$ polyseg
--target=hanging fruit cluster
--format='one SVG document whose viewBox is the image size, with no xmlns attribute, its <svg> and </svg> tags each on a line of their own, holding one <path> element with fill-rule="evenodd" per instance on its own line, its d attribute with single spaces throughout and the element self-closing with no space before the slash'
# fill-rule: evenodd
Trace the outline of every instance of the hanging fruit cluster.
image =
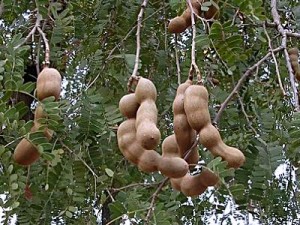
<svg viewBox="0 0 300 225">
<path fill-rule="evenodd" d="M 186 29 L 192 25 L 191 15 L 192 13 L 190 8 L 188 4 L 187 3 L 187 7 L 185 10 L 181 15 L 174 18 L 170 20 L 170 22 L 168 26 L 168 31 L 171 33 L 181 33 L 185 31 Z M 219 9 L 218 5 L 214 2 L 210 5 L 208 11 L 201 12 L 201 6 L 203 2 L 207 2 L 209 1 L 197 0 L 191 0 L 191 4 L 195 18 L 196 20 L 197 16 L 203 16 L 206 20 L 217 19 L 219 15 Z M 200 14 L 204 13 L 203 14 L 203 15 Z"/>
<path fill-rule="evenodd" d="M 36 91 L 37 99 L 41 101 L 46 98 L 53 96 L 57 100 L 59 99 L 61 88 L 61 75 L 56 69 L 52 68 L 45 67 L 38 76 L 37 81 Z M 16 163 L 26 166 L 30 165 L 40 158 L 40 154 L 36 146 L 27 139 L 23 138 L 19 144 L 17 145 L 13 155 L 13 158 Z M 47 126 L 42 126 L 39 120 L 48 117 L 44 111 L 43 106 L 39 103 L 35 110 L 34 120 L 34 124 L 32 128 L 31 127 L 31 132 L 35 132 L 42 129 L 45 137 L 49 140 L 52 139 L 53 131 L 47 128 Z"/>
<path fill-rule="evenodd" d="M 290 60 L 291 64 L 295 77 L 299 82 L 300 80 L 300 66 L 298 60 L 299 55 L 299 51 L 298 48 L 292 48 L 288 50 Z"/>
<path fill-rule="evenodd" d="M 222 140 L 218 131 L 211 123 L 208 107 L 208 93 L 205 87 L 201 85 L 193 85 L 190 79 L 178 87 L 176 96 L 173 103 L 174 123 L 174 134 L 166 137 L 162 143 L 162 156 L 155 151 L 160 142 L 161 134 L 156 125 L 158 111 L 155 103 L 157 96 L 156 88 L 152 82 L 145 78 L 140 77 L 137 81 L 135 92 L 126 95 L 122 97 L 119 103 L 119 108 L 121 112 L 127 119 L 119 126 L 117 134 L 118 144 L 119 148 L 126 159 L 137 165 L 140 170 L 146 172 L 152 172 L 159 171 L 164 175 L 170 178 L 171 184 L 173 188 L 180 191 L 187 196 L 192 196 L 201 194 L 210 186 L 216 185 L 219 180 L 218 176 L 209 169 L 204 168 L 200 174 L 192 175 L 189 172 L 189 165 L 194 166 L 198 163 L 199 159 L 196 137 L 200 135 L 200 143 L 209 150 L 215 156 L 220 156 L 223 160 L 227 161 L 229 167 L 238 168 L 244 163 L 245 158 L 242 152 L 235 148 L 227 146 Z"/>
</svg>

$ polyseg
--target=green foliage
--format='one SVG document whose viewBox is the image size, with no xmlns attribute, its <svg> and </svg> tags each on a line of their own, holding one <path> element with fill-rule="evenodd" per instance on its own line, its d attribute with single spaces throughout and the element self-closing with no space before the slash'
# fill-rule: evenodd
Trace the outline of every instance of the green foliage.
<svg viewBox="0 0 300 225">
<path fill-rule="evenodd" d="M 201 166 L 209 168 L 220 176 L 220 183 L 198 197 L 188 198 L 171 188 L 169 182 L 156 194 L 157 189 L 164 178 L 160 173 L 144 174 L 123 158 L 117 146 L 116 135 L 117 126 L 124 120 L 118 109 L 118 101 L 126 92 L 128 79 L 134 68 L 136 52 L 136 23 L 141 1 L 102 0 L 86 1 L 12 1 L 4 0 L 0 5 L 0 34 L 0 194 L 4 194 L 0 206 L 5 211 L 0 220 L 7 224 L 16 215 L 19 224 L 106 224 L 121 224 L 128 220 L 133 224 L 144 224 L 154 197 L 153 213 L 149 218 L 149 224 L 211 224 L 213 219 L 216 224 L 250 223 L 254 221 L 260 224 L 298 224 L 299 220 L 300 158 L 300 114 L 294 111 L 290 81 L 284 54 L 280 52 L 276 54 L 277 63 L 270 57 L 250 74 L 226 107 L 218 124 L 221 135 L 226 144 L 238 147 L 246 155 L 246 163 L 237 170 L 227 168 L 227 164 L 219 158 L 214 158 L 207 149 L 198 148 L 202 158 L 193 174 L 201 171 Z M 269 44 L 262 23 L 273 21 L 269 0 L 219 1 L 220 18 L 213 23 L 197 20 L 196 49 L 195 56 L 205 85 L 210 93 L 209 109 L 213 120 L 224 101 L 246 71 L 269 52 Z M 158 90 L 159 127 L 164 138 L 173 132 L 173 122 L 172 104 L 179 81 L 185 81 L 190 70 L 192 34 L 190 29 L 176 37 L 167 32 L 167 22 L 185 9 L 185 1 L 172 0 L 168 1 L 150 1 L 145 9 L 141 34 L 141 53 L 139 59 L 139 75 L 152 79 Z M 57 68 L 63 76 L 63 90 L 61 100 L 55 103 L 53 97 L 40 102 L 35 98 L 35 77 L 28 78 L 26 72 L 28 67 L 44 61 L 45 45 L 37 31 L 30 39 L 25 38 L 36 23 L 36 9 L 41 14 L 40 26 L 49 41 L 51 67 Z M 23 137 L 33 143 L 41 154 L 41 158 L 29 168 L 17 165 L 12 158 L 14 150 Z M 299 1 L 277 1 L 282 24 L 292 32 L 299 32 Z M 41 127 L 37 132 L 30 132 L 34 121 L 30 118 L 24 119 L 29 112 L 34 112 L 37 103 L 42 105 L 48 117 L 40 119 Z M 274 26 L 266 24 L 273 48 L 281 46 L 282 38 Z M 299 38 L 288 36 L 287 47 L 300 46 Z M 44 137 L 43 130 L 46 126 L 55 132 L 50 142 Z M 276 73 L 277 66 L 287 95 L 283 98 Z M 178 79 L 175 50 L 176 48 L 181 73 Z M 31 99 L 29 104 L 17 100 L 22 96 Z M 217 86 L 212 83 L 212 78 L 216 78 L 221 82 Z"/>
</svg>

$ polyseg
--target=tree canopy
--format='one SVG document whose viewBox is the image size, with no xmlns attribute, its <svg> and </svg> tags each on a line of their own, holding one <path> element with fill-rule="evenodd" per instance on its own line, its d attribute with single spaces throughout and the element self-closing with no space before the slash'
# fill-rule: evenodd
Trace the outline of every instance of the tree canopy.
<svg viewBox="0 0 300 225">
<path fill-rule="evenodd" d="M 200 1 L 202 13 L 191 20 L 192 24 L 183 32 L 175 34 L 169 32 L 168 25 L 171 19 L 182 14 L 192 1 L 116 0 L 28 0 L 20 1 L 0 0 L 0 124 L 0 206 L 3 212 L 0 223 L 37 224 L 247 224 L 300 224 L 299 196 L 300 134 L 299 93 L 300 70 L 298 54 L 292 59 L 289 49 L 300 47 L 300 2 L 296 0 L 217 0 Z M 118 108 L 119 101 L 128 91 L 131 79 L 138 76 L 149 78 L 157 88 L 158 127 L 163 139 L 173 133 L 173 115 L 172 106 L 178 85 L 192 76 L 204 85 L 209 93 L 209 110 L 212 122 L 219 130 L 225 143 L 240 149 L 246 157 L 245 165 L 236 169 L 228 168 L 227 163 L 219 157 L 215 157 L 204 147 L 199 145 L 197 149 L 201 157 L 193 173 L 199 172 L 202 167 L 209 168 L 219 176 L 219 184 L 209 188 L 202 194 L 191 198 L 173 189 L 169 182 L 160 172 L 146 173 L 124 158 L 118 147 L 117 136 L 118 127 L 124 119 Z M 62 75 L 62 92 L 58 102 L 51 97 L 42 100 L 37 97 L 35 89 L 37 76 L 45 65 L 57 69 Z M 41 158 L 29 166 L 20 166 L 12 159 L 16 147 L 24 138 L 37 147 Z M 49 142 L 42 129 L 32 132 L 36 104 L 41 104 L 47 115 L 40 123 L 55 132 Z M 205 18 L 205 13 L 213 6 L 218 8 L 218 15 L 210 19 Z M 161 154 L 161 145 L 155 150 Z"/>
</svg>

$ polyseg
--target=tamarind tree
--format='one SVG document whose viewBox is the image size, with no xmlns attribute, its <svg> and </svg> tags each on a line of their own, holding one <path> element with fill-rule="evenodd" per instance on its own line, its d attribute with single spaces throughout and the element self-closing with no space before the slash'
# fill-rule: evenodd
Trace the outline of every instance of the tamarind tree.
<svg viewBox="0 0 300 225">
<path fill-rule="evenodd" d="M 171 0 L 167 1 L 142 0 L 138 1 L 106 0 L 30 0 L 18 1 L 0 0 L 0 7 L 0 161 L 0 223 L 9 224 L 216 224 L 300 224 L 299 200 L 300 152 L 299 59 L 297 52 L 288 49 L 300 47 L 300 0 L 218 0 L 197 1 L 201 6 L 200 10 L 191 10 L 195 1 Z M 209 110 L 212 122 L 219 130 L 225 143 L 240 148 L 246 159 L 244 165 L 236 170 L 230 169 L 220 157 L 215 158 L 201 144 L 197 149 L 201 157 L 197 164 L 209 167 L 218 175 L 220 182 L 199 196 L 188 198 L 174 189 L 161 173 L 144 173 L 125 159 L 118 148 L 116 136 L 118 126 L 124 119 L 118 108 L 119 99 L 128 92 L 133 77 L 141 76 L 152 80 L 157 89 L 158 127 L 163 138 L 173 133 L 173 117 L 172 106 L 178 85 L 194 75 L 209 91 Z M 35 91 L 37 76 L 45 65 L 55 68 L 62 74 L 63 88 L 59 102 L 49 97 L 41 101 L 48 116 L 42 123 L 55 132 L 49 142 L 41 132 L 30 133 L 33 123 L 33 113 L 38 102 Z M 36 146 L 40 154 L 39 160 L 27 167 L 18 165 L 12 158 L 16 146 L 24 137 Z M 184 12 L 189 7 L 190 23 L 181 33 L 173 34 L 168 29 L 169 21 Z M 215 17 L 210 12 L 212 6 L 216 8 Z M 161 145 L 155 150 L 161 153 Z"/>
</svg>

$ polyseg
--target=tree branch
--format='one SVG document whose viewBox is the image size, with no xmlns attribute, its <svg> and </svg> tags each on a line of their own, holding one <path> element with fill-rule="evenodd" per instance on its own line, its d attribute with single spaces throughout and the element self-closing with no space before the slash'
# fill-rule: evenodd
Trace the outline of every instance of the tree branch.
<svg viewBox="0 0 300 225">
<path fill-rule="evenodd" d="M 268 40 L 269 48 L 269 49 L 271 52 L 273 60 L 274 60 L 275 68 L 278 80 L 281 91 L 284 96 L 286 95 L 281 79 L 280 73 L 277 60 L 273 51 L 272 43 L 269 35 L 268 34 L 266 27 L 265 23 L 264 25 L 263 23 L 264 32 Z"/>
<path fill-rule="evenodd" d="M 229 102 L 233 97 L 239 90 L 248 76 L 249 76 L 264 62 L 273 54 L 270 52 L 267 53 L 267 54 L 252 66 L 246 70 L 246 71 L 239 80 L 238 82 L 232 91 L 221 105 L 221 106 L 216 116 L 213 121 L 213 124 L 217 124 L 223 112 L 227 106 Z M 285 48 L 281 46 L 273 50 L 274 54 L 275 54 L 284 49 Z"/>
<path fill-rule="evenodd" d="M 271 11 L 274 23 L 276 24 L 278 30 L 282 37 L 282 40 L 281 45 L 283 48 L 286 61 L 287 68 L 289 73 L 289 76 L 293 93 L 294 106 L 296 111 L 299 111 L 299 101 L 298 97 L 297 88 L 295 84 L 295 80 L 291 65 L 288 52 L 286 48 L 287 40 L 287 32 L 283 27 L 281 24 L 279 14 L 277 10 L 277 0 L 271 0 Z"/>
</svg>

